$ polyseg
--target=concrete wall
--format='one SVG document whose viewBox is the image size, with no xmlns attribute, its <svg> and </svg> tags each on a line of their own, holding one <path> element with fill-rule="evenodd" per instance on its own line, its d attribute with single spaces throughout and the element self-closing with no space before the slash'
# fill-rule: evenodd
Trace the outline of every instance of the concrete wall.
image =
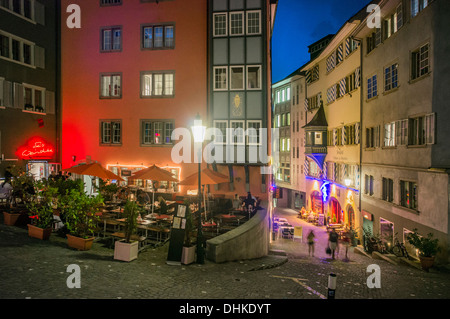
<svg viewBox="0 0 450 319">
<path fill-rule="evenodd" d="M 209 240 L 206 243 L 206 258 L 217 263 L 240 260 L 259 258 L 267 255 L 269 250 L 269 240 L 270 232 L 269 225 L 268 202 L 261 203 L 263 209 L 258 211 L 251 219 L 240 226 L 226 233 Z"/>
</svg>

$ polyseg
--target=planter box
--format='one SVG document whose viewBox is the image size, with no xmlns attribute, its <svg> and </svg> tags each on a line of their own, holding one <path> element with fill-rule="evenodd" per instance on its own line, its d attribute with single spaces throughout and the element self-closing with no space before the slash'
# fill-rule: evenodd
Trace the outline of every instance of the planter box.
<svg viewBox="0 0 450 319">
<path fill-rule="evenodd" d="M 425 257 L 419 256 L 420 262 L 422 269 L 426 271 L 427 272 L 429 272 L 429 269 L 433 266 L 435 257 Z"/>
<path fill-rule="evenodd" d="M 85 239 L 68 234 L 67 233 L 68 246 L 75 249 L 83 251 L 92 249 L 91 248 L 93 243 L 94 237 L 91 237 L 87 239 Z"/>
<path fill-rule="evenodd" d="M 14 226 L 18 221 L 21 215 L 20 213 L 13 213 L 3 212 L 4 219 L 4 223 L 5 225 Z"/>
<path fill-rule="evenodd" d="M 117 260 L 125 261 L 129 262 L 138 258 L 138 247 L 139 243 L 138 241 L 134 241 L 130 243 L 126 243 L 126 242 L 122 240 L 120 241 L 116 241 L 115 244 L 114 255 L 114 259 Z"/>
<path fill-rule="evenodd" d="M 183 247 L 181 261 L 181 263 L 186 265 L 189 264 L 193 263 L 195 261 L 196 247 L 194 246 L 190 246 L 192 247 Z"/>
<path fill-rule="evenodd" d="M 52 229 L 50 228 L 44 229 L 28 224 L 28 235 L 31 237 L 43 240 L 48 240 L 52 232 Z"/>
</svg>

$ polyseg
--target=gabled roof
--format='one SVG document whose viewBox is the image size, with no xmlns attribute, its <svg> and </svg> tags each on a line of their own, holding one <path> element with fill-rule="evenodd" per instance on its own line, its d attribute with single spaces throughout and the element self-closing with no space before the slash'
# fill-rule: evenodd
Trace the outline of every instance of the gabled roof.
<svg viewBox="0 0 450 319">
<path fill-rule="evenodd" d="M 304 126 L 302 128 L 322 127 L 327 127 L 328 125 L 325 114 L 323 104 L 323 102 L 321 102 L 321 104 L 318 110 L 312 120 Z"/>
</svg>

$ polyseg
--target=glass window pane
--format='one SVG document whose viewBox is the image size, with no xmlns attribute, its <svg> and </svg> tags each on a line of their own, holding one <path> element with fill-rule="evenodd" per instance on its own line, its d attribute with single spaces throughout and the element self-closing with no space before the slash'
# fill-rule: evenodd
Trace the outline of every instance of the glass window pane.
<svg viewBox="0 0 450 319">
<path fill-rule="evenodd" d="M 173 26 L 166 26 L 165 29 L 165 47 L 173 47 L 174 45 L 174 37 Z"/>
<path fill-rule="evenodd" d="M 153 46 L 153 34 L 152 36 L 153 28 L 151 27 L 145 27 L 144 30 L 144 48 L 152 48 Z"/>
<path fill-rule="evenodd" d="M 154 74 L 154 95 L 162 95 L 163 87 L 163 74 Z"/>
<path fill-rule="evenodd" d="M 154 28 L 155 29 L 154 32 L 155 32 L 154 37 L 155 37 L 154 42 L 154 46 L 155 48 L 159 48 L 163 46 L 163 27 L 161 26 L 159 26 Z"/>
</svg>

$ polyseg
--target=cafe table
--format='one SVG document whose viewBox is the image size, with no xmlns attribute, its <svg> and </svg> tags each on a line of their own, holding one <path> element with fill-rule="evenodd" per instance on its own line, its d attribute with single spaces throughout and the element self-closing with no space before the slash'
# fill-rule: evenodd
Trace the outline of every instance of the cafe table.
<svg viewBox="0 0 450 319">
<path fill-rule="evenodd" d="M 213 221 L 209 222 L 202 223 L 202 227 L 205 228 L 207 229 L 205 230 L 209 230 L 214 231 L 212 230 L 216 229 L 216 232 L 219 233 L 219 230 L 216 223 Z"/>
<path fill-rule="evenodd" d="M 237 221 L 238 227 L 240 224 L 240 219 L 241 221 L 244 217 L 245 216 L 240 216 L 229 214 L 223 214 L 219 216 L 220 218 L 221 223 L 223 223 L 224 219 L 226 221 Z"/>
</svg>

